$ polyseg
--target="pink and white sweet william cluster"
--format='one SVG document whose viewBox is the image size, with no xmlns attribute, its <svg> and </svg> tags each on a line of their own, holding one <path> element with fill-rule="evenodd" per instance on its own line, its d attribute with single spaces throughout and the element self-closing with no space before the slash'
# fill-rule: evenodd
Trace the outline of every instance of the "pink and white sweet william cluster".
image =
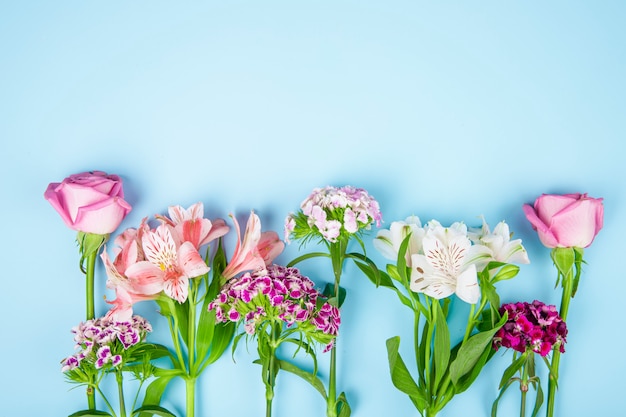
<svg viewBox="0 0 626 417">
<path fill-rule="evenodd" d="M 317 188 L 301 203 L 299 213 L 287 216 L 285 223 L 285 241 L 289 242 L 290 236 L 299 239 L 306 238 L 315 235 L 320 236 L 327 241 L 332 243 L 337 242 L 342 234 L 353 235 L 360 231 L 369 229 L 374 221 L 379 228 L 382 218 L 378 202 L 363 189 L 350 186 L 336 187 L 328 186 L 323 188 Z"/>
<path fill-rule="evenodd" d="M 246 273 L 242 277 L 233 279 L 225 285 L 219 295 L 209 306 L 209 310 L 215 310 L 217 322 L 243 322 L 245 333 L 252 335 L 265 328 L 269 322 L 282 321 L 288 329 L 292 329 L 324 345 L 326 351 L 332 348 L 339 329 L 340 321 L 339 309 L 322 299 L 314 284 L 308 277 L 301 275 L 298 269 L 271 264 L 265 271 Z"/>
<path fill-rule="evenodd" d="M 115 367 L 120 366 L 124 360 L 124 353 L 131 347 L 145 340 L 147 333 L 153 331 L 150 323 L 142 317 L 135 315 L 128 321 L 120 322 L 105 318 L 97 318 L 83 322 L 72 329 L 78 352 L 62 361 L 62 372 L 68 372 L 80 367 L 84 361 L 98 369 L 108 366 Z"/>
<path fill-rule="evenodd" d="M 523 302 L 504 304 L 500 309 L 501 314 L 508 313 L 508 320 L 498 331 L 494 337 L 493 345 L 496 350 L 500 347 L 510 348 L 522 353 L 529 349 L 544 357 L 557 346 L 562 354 L 565 350 L 563 346 L 566 342 L 567 330 L 566 324 L 559 315 L 555 305 L 547 305 L 540 301 L 536 300 L 531 303 Z"/>
</svg>

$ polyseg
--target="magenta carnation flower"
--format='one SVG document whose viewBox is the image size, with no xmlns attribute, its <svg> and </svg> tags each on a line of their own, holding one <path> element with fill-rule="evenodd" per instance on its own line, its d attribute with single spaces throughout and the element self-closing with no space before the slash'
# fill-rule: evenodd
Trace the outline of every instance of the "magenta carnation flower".
<svg viewBox="0 0 626 417">
<path fill-rule="evenodd" d="M 529 349 L 544 357 L 557 346 L 561 353 L 565 352 L 564 346 L 566 342 L 567 330 L 566 324 L 559 315 L 554 305 L 548 305 L 536 300 L 531 303 L 523 302 L 504 304 L 500 309 L 500 314 L 508 313 L 508 320 L 497 332 L 493 340 L 493 346 L 496 350 L 501 347 L 510 348 L 522 353 Z"/>
</svg>

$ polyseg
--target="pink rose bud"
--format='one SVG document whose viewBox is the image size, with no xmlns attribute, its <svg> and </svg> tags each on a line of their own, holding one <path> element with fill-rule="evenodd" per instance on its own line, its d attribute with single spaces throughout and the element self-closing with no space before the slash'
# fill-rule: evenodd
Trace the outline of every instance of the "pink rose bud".
<svg viewBox="0 0 626 417">
<path fill-rule="evenodd" d="M 61 216 L 63 220 L 71 229 L 82 232 L 102 235 L 112 233 L 131 210 L 131 206 L 123 199 L 122 180 L 116 175 L 109 175 L 101 171 L 94 171 L 71 175 L 60 183 L 50 183 L 44 196 Z"/>
<path fill-rule="evenodd" d="M 555 195 L 545 194 L 537 198 L 533 206 L 525 203 L 523 210 L 533 229 L 537 231 L 540 240 L 547 248 L 564 247 L 574 247 L 585 248 L 590 245 L 603 225 L 603 207 L 602 198 L 592 198 L 584 194 L 575 194 Z"/>
</svg>

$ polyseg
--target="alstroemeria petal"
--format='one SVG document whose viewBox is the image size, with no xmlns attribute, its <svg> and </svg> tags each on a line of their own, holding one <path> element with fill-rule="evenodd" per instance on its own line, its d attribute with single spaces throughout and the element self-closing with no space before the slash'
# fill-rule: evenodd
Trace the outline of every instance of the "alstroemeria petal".
<svg viewBox="0 0 626 417">
<path fill-rule="evenodd" d="M 163 284 L 165 276 L 164 271 L 148 261 L 142 261 L 132 265 L 127 269 L 126 274 L 131 283 L 132 287 L 137 289 L 137 292 L 145 294 L 156 294 L 163 290 Z"/>
<path fill-rule="evenodd" d="M 190 278 L 201 276 L 209 272 L 209 268 L 204 261 L 194 246 L 191 242 L 185 242 L 180 247 L 178 251 L 178 263 L 182 270 L 183 274 Z"/>
<path fill-rule="evenodd" d="M 471 304 L 475 304 L 478 300 L 480 296 L 480 289 L 478 285 L 476 266 L 472 264 L 467 267 L 461 274 L 457 276 L 457 280 L 455 292 L 460 299 Z"/>
<path fill-rule="evenodd" d="M 164 281 L 163 290 L 165 294 L 181 303 L 185 302 L 188 296 L 189 281 L 187 277 L 183 275 L 172 277 Z"/>
</svg>

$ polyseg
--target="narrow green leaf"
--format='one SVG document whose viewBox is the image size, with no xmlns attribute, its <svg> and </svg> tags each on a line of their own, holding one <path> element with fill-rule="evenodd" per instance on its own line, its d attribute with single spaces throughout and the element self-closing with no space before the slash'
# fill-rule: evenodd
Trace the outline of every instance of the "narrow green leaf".
<svg viewBox="0 0 626 417">
<path fill-rule="evenodd" d="M 447 373 L 450 356 L 450 338 L 449 331 L 444 313 L 439 302 L 436 300 L 433 301 L 433 306 L 436 310 L 435 319 L 433 359 L 434 363 L 435 379 L 434 381 L 433 392 L 437 392 L 438 387 L 444 375 Z"/>
<path fill-rule="evenodd" d="M 350 417 L 351 413 L 351 409 L 348 402 L 344 391 L 339 396 L 337 400 L 336 407 L 337 407 L 338 417 Z"/>
<path fill-rule="evenodd" d="M 354 261 L 355 263 L 364 274 L 373 284 L 377 286 L 381 286 L 391 288 L 395 288 L 393 282 L 387 273 L 379 270 L 378 269 L 374 270 L 368 265 L 361 262 Z"/>
<path fill-rule="evenodd" d="M 453 384 L 457 390 L 466 389 L 471 384 L 482 368 L 487 360 L 495 333 L 506 323 L 507 315 L 505 314 L 496 325 L 494 328 L 480 332 L 470 337 L 466 342 L 462 344 L 450 366 L 450 377 Z M 470 380 L 465 379 L 461 385 L 461 382 L 466 375 L 471 375 Z"/>
<path fill-rule="evenodd" d="M 354 262 L 375 285 L 385 287 L 391 289 L 395 291 L 402 304 L 403 304 L 412 309 L 414 308 L 409 298 L 401 292 L 401 290 L 396 287 L 388 274 L 379 270 L 379 279 L 376 283 L 376 277 L 372 273 L 370 269 L 365 265 L 360 264 L 359 262 Z M 388 265 L 388 267 L 392 267 L 392 265 Z"/>
<path fill-rule="evenodd" d="M 414 402 L 418 405 L 418 409 L 422 410 L 426 408 L 427 400 L 424 394 L 415 382 L 408 370 L 399 353 L 400 336 L 396 336 L 391 338 L 387 339 L 386 343 L 388 354 L 388 359 L 392 382 L 395 387 L 402 392 L 410 396 Z"/>
<path fill-rule="evenodd" d="M 407 276 L 407 272 L 406 253 L 407 253 L 410 240 L 411 233 L 409 233 L 403 240 L 399 248 L 398 252 L 397 263 L 396 263 L 399 275 L 402 281 L 401 281 L 407 289 L 409 285 L 409 276 Z"/>
<path fill-rule="evenodd" d="M 107 412 L 95 410 L 81 410 L 70 415 L 69 417 L 92 417 L 107 416 L 112 417 L 112 414 L 111 414 Z"/>
<path fill-rule="evenodd" d="M 573 248 L 554 248 L 551 252 L 551 257 L 554 264 L 562 277 L 567 277 L 571 271 L 574 265 L 576 256 Z"/>
<path fill-rule="evenodd" d="M 582 271 L 582 264 L 585 263 L 583 259 L 584 249 L 582 248 L 576 247 L 574 248 L 575 260 L 575 273 L 574 277 L 571 297 L 573 298 L 577 291 Z"/>
<path fill-rule="evenodd" d="M 419 344 L 418 352 L 417 357 L 417 364 L 418 372 L 420 380 L 420 385 L 426 386 L 425 372 L 426 368 L 426 358 L 424 346 L 426 346 L 426 343 L 430 343 L 430 341 L 427 341 L 427 337 L 429 330 L 430 324 L 426 320 L 422 328 L 422 332 Z"/>
<path fill-rule="evenodd" d="M 537 378 L 536 385 L 536 389 L 537 393 L 535 403 L 535 405 L 532 412 L 531 417 L 536 417 L 538 414 L 542 405 L 544 400 L 544 396 L 540 381 Z"/>
<path fill-rule="evenodd" d="M 520 269 L 519 266 L 511 264 L 505 264 L 496 274 L 492 280 L 492 284 L 500 281 L 507 280 L 514 278 L 518 274 Z"/>
<path fill-rule="evenodd" d="M 158 406 L 149 405 L 147 406 L 143 406 L 139 408 L 132 412 L 131 416 L 136 416 L 142 413 L 148 413 L 148 415 L 156 415 L 162 417 L 176 417 L 174 414 L 165 408 Z"/>
<path fill-rule="evenodd" d="M 334 289 L 334 284 L 328 282 L 323 289 L 322 294 L 327 297 L 327 301 L 339 308 L 342 306 L 347 294 L 345 288 L 339 286 L 339 299 L 335 298 Z"/>
<path fill-rule="evenodd" d="M 327 257 L 331 256 L 327 253 L 321 252 L 310 252 L 312 253 L 307 253 L 295 258 L 287 264 L 287 267 L 292 267 L 301 262 L 308 259 L 319 257 Z"/>
<path fill-rule="evenodd" d="M 301 378 L 307 382 L 320 393 L 325 400 L 327 399 L 327 396 L 324 384 L 321 379 L 314 374 L 310 372 L 306 371 L 295 365 L 287 361 L 283 360 L 278 360 L 278 364 L 280 367 L 280 369 L 293 374 Z"/>
<path fill-rule="evenodd" d="M 509 380 L 504 387 L 501 388 L 498 396 L 494 402 L 492 406 L 491 415 L 491 417 L 497 417 L 497 410 L 498 404 L 501 398 L 504 393 L 514 381 L 515 380 Z"/>
<path fill-rule="evenodd" d="M 209 352 L 213 339 L 215 331 L 215 328 L 218 324 L 215 319 L 215 311 L 208 311 L 208 296 L 204 302 L 200 313 L 197 327 L 196 342 L 196 359 L 198 363 L 203 362 Z"/>
<path fill-rule="evenodd" d="M 157 377 L 150 383 L 146 389 L 145 396 L 143 402 L 143 407 L 153 406 L 157 406 L 160 402 L 163 394 L 166 388 L 170 381 L 174 378 L 175 374 L 168 373 L 162 376 Z M 151 417 L 153 414 L 145 413 L 140 413 L 140 417 Z"/>
<path fill-rule="evenodd" d="M 209 355 L 203 366 L 213 363 L 220 358 L 233 340 L 234 335 L 236 328 L 236 323 L 231 322 L 215 325 L 214 334 L 212 341 Z"/>
<path fill-rule="evenodd" d="M 519 371 L 526 362 L 528 353 L 526 351 L 518 358 L 511 363 L 506 369 L 503 373 L 499 386 L 501 388 Z"/>
<path fill-rule="evenodd" d="M 189 309 L 189 300 L 187 300 L 183 303 L 173 300 L 175 311 L 176 316 L 178 320 L 179 325 L 178 330 L 185 345 L 185 346 L 189 347 L 188 343 L 189 337 L 188 329 Z"/>
</svg>

